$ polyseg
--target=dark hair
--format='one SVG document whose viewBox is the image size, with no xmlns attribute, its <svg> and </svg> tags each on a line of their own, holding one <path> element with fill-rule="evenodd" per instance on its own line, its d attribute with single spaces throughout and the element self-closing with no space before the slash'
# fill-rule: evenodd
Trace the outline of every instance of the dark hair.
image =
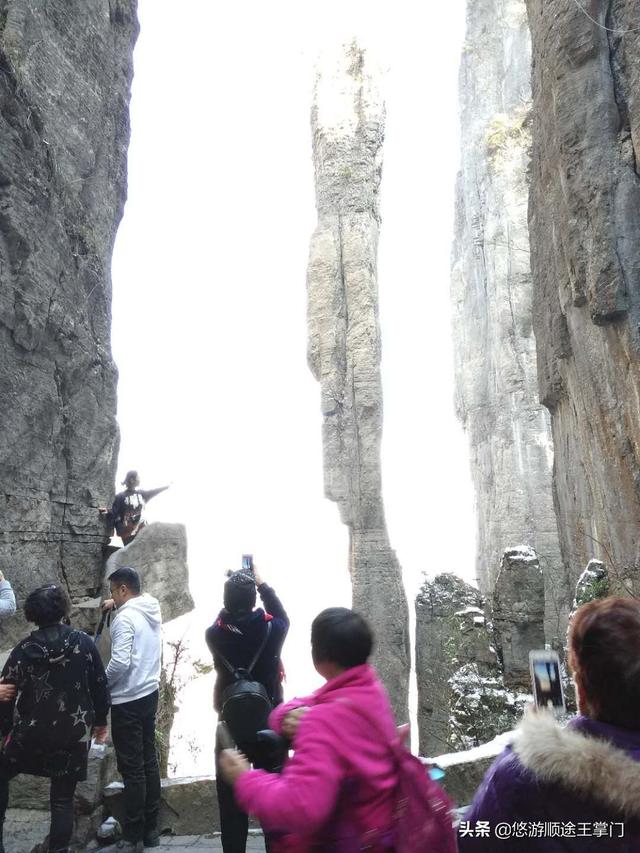
<svg viewBox="0 0 640 853">
<path fill-rule="evenodd" d="M 70 614 L 71 603 L 68 595 L 65 590 L 55 585 L 48 585 L 36 589 L 29 594 L 25 602 L 24 609 L 25 618 L 39 627 L 43 627 L 57 623 Z"/>
<path fill-rule="evenodd" d="M 336 607 L 323 610 L 313 621 L 311 631 L 311 641 L 313 663 L 327 662 L 336 664 L 346 669 L 366 663 L 373 649 L 373 634 L 366 620 L 359 614 L 347 608 Z"/>
<path fill-rule="evenodd" d="M 129 590 L 135 594 L 141 593 L 141 582 L 139 574 L 136 570 L 130 567 L 120 567 L 109 576 L 108 581 L 111 584 L 122 585 L 126 586 Z"/>
<path fill-rule="evenodd" d="M 569 629 L 569 663 L 582 688 L 587 703 L 590 716 L 600 721 L 630 729 L 638 729 L 640 717 L 640 603 L 630 598 L 610 597 L 587 603 L 577 610 L 571 621 Z"/>
<path fill-rule="evenodd" d="M 255 606 L 256 600 L 256 586 L 253 576 L 241 571 L 233 572 L 224 585 L 224 591 L 223 598 L 224 606 L 231 614 L 238 615 L 251 612 Z"/>
<path fill-rule="evenodd" d="M 137 470 L 131 470 L 126 473 L 125 477 L 122 482 L 122 485 L 126 485 L 130 479 L 135 479 L 139 481 L 139 475 Z"/>
</svg>

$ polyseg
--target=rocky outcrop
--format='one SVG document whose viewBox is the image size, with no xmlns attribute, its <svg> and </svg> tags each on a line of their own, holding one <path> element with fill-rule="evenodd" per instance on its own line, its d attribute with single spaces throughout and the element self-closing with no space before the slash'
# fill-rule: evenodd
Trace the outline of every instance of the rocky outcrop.
<svg viewBox="0 0 640 853">
<path fill-rule="evenodd" d="M 549 639 L 563 634 L 572 598 L 573 583 L 567 579 L 561 557 L 552 490 L 553 456 L 549 418 L 538 397 L 527 218 L 528 172 L 530 149 L 530 45 L 524 0 L 469 0 L 467 18 L 467 31 L 460 72 L 461 136 L 462 158 L 458 180 L 451 291 L 452 295 L 457 413 L 468 435 L 477 508 L 477 578 L 483 595 L 491 596 L 503 551 L 523 541 L 535 549 L 545 569 Z"/>
<path fill-rule="evenodd" d="M 108 4 L 94 0 L 48 0 L 47 4 L 16 0 L 0 0 L 0 387 L 3 402 L 0 447 L 2 526 L 0 533 L 0 565 L 14 584 L 20 605 L 31 588 L 49 582 L 64 584 L 77 604 L 95 595 L 101 584 L 105 529 L 96 509 L 112 491 L 118 439 L 116 420 L 116 372 L 110 347 L 111 253 L 126 194 L 126 157 L 129 134 L 128 106 L 132 68 L 132 50 L 137 31 L 134 0 L 115 0 Z M 0 648 L 8 648 L 26 629 L 18 618 L 0 623 Z"/>
<path fill-rule="evenodd" d="M 185 526 L 181 524 L 163 523 L 155 522 L 145 527 L 129 545 L 113 553 L 107 562 L 106 579 L 118 568 L 126 566 L 136 569 L 140 574 L 144 591 L 156 597 L 160 601 L 163 623 L 185 614 L 194 608 L 194 602 L 189 589 L 189 572 L 187 560 L 187 540 Z"/>
<path fill-rule="evenodd" d="M 215 776 L 201 776 L 162 780 L 162 796 L 158 827 L 161 834 L 194 836 L 201 834 L 209 834 L 220 829 L 220 820 L 216 793 Z M 114 782 L 105 789 L 105 809 L 121 823 L 124 816 L 123 787 L 122 783 Z"/>
<path fill-rule="evenodd" d="M 420 755 L 427 755 L 475 747 L 512 728 L 526 697 L 505 688 L 501 666 L 502 650 L 495 647 L 492 628 L 485 615 L 484 602 L 477 589 L 453 574 L 446 573 L 437 576 L 433 581 L 425 580 L 416 599 L 416 673 L 418 689 L 418 722 Z"/>
<path fill-rule="evenodd" d="M 325 495 L 338 504 L 342 521 L 348 526 L 350 535 L 349 565 L 353 591 L 353 606 L 369 618 L 377 634 L 375 662 L 388 689 L 399 720 L 407 719 L 407 700 L 410 657 L 407 607 L 400 567 L 387 532 L 382 493 L 380 449 L 382 427 L 382 391 L 380 369 L 380 330 L 378 321 L 377 248 L 380 221 L 379 202 L 384 126 L 384 107 L 371 59 L 355 43 L 324 59 L 316 80 L 312 113 L 313 146 L 318 223 L 311 242 L 308 270 L 308 362 L 321 387 Z"/>
<path fill-rule="evenodd" d="M 574 611 L 582 605 L 594 600 L 607 597 L 610 592 L 610 585 L 608 571 L 606 565 L 602 562 L 594 559 L 590 561 L 578 580 L 576 587 L 574 606 Z"/>
<path fill-rule="evenodd" d="M 438 781 L 458 806 L 464 806 L 470 804 L 487 771 L 495 759 L 513 738 L 512 729 L 477 747 L 459 752 L 443 754 L 427 759 L 429 763 L 434 763 L 445 772 L 445 777 Z"/>
<path fill-rule="evenodd" d="M 537 556 L 533 550 L 525 547 L 507 549 L 503 557 L 497 579 L 492 604 L 492 616 L 495 640 L 502 664 L 505 686 L 527 692 L 530 688 L 529 651 L 544 648 L 544 599 L 543 576 Z"/>
<path fill-rule="evenodd" d="M 595 556 L 610 564 L 612 591 L 638 590 L 640 555 L 640 316 L 640 182 L 638 160 L 640 153 L 640 35 L 636 4 L 617 0 L 579 5 L 558 0 L 527 0 L 533 48 L 533 139 L 529 219 L 534 285 L 534 325 L 537 341 L 540 396 L 551 413 L 555 455 L 554 483 L 563 555 L 574 581 L 590 557 Z"/>
</svg>

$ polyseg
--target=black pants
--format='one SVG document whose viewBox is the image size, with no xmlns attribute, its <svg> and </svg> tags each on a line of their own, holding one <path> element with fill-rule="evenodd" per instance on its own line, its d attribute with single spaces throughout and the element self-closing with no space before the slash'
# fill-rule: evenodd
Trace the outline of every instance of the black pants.
<svg viewBox="0 0 640 853">
<path fill-rule="evenodd" d="M 71 839 L 74 824 L 73 801 L 77 781 L 62 777 L 51 779 L 50 792 L 50 800 L 51 820 L 49 842 L 49 853 L 66 850 Z M 18 771 L 14 772 L 0 770 L 0 842 L 3 838 L 3 829 L 9 798 L 9 782 Z"/>
<path fill-rule="evenodd" d="M 125 816 L 123 830 L 123 839 L 134 843 L 142 840 L 157 829 L 161 793 L 160 776 L 155 744 L 155 726 L 158 701 L 158 690 L 151 694 L 135 701 L 113 705 L 111 711 L 112 740 L 116 751 L 117 767 L 123 779 Z"/>
<path fill-rule="evenodd" d="M 248 815 L 240 810 L 235 800 L 232 787 L 224 781 L 219 770 L 219 757 L 222 747 L 216 739 L 215 759 L 216 769 L 216 788 L 219 808 L 221 828 L 221 840 L 223 853 L 245 853 L 248 830 Z M 268 746 L 260 744 L 240 746 L 241 750 L 256 769 L 262 769 L 273 772 L 282 765 L 282 756 L 275 754 Z M 269 852 L 269 841 L 265 834 L 265 851 Z"/>
</svg>

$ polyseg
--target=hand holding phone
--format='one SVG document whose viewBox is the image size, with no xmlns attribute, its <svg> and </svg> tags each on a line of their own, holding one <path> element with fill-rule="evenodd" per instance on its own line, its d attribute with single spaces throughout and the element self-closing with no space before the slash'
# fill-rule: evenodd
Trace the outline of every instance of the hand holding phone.
<svg viewBox="0 0 640 853">
<path fill-rule="evenodd" d="M 565 704 L 562 687 L 559 656 L 555 652 L 548 650 L 533 650 L 529 655 L 533 693 L 536 707 L 548 709 L 559 715 L 565 713 Z"/>
</svg>

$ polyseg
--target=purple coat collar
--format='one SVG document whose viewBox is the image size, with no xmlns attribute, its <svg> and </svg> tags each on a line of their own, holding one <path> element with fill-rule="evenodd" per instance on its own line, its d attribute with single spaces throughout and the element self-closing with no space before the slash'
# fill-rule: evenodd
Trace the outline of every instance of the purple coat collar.
<svg viewBox="0 0 640 853">
<path fill-rule="evenodd" d="M 569 722 L 569 727 L 590 736 L 606 740 L 636 759 L 640 759 L 640 731 L 628 730 L 595 720 L 583 715 L 578 715 Z"/>
</svg>

